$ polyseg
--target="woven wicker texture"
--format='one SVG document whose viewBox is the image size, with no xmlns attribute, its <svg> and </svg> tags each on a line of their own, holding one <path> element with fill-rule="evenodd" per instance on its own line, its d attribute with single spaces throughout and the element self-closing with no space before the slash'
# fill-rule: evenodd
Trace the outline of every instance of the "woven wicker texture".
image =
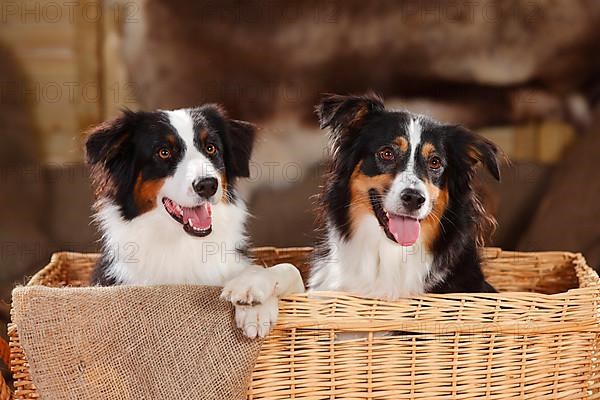
<svg viewBox="0 0 600 400">
<path fill-rule="evenodd" d="M 9 364 L 10 354 L 10 349 L 8 343 L 4 339 L 0 338 L 0 359 L 6 368 Z M 11 394 L 10 389 L 4 379 L 0 379 L 0 400 L 8 400 L 11 398 Z"/>
<path fill-rule="evenodd" d="M 428 295 L 391 303 L 336 293 L 291 296 L 280 303 L 280 320 L 275 332 L 264 342 L 252 375 L 248 399 L 333 399 L 337 398 L 374 399 L 472 399 L 477 398 L 500 399 L 600 399 L 600 365 L 598 360 L 600 279 L 580 255 L 560 252 L 532 253 L 505 252 L 498 249 L 483 249 L 485 277 L 503 293 L 479 295 Z M 32 283 L 53 286 L 80 285 L 86 282 L 96 257 L 62 252 L 54 256 L 51 263 L 32 278 Z M 37 398 L 15 326 L 9 328 L 11 340 L 11 367 L 15 378 L 17 399 Z M 310 249 L 284 249 L 262 248 L 253 252 L 266 266 L 278 262 L 293 262 L 305 271 Z M 350 339 L 339 335 L 340 331 L 355 331 L 358 338 Z M 391 331 L 396 332 L 391 336 L 380 336 Z"/>
</svg>

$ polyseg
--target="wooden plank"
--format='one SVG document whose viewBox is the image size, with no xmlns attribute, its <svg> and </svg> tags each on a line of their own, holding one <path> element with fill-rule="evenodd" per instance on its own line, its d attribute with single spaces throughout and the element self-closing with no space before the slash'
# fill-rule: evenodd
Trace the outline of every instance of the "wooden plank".
<svg viewBox="0 0 600 400">
<path fill-rule="evenodd" d="M 546 121 L 541 124 L 539 129 L 538 150 L 539 161 L 546 163 L 554 163 L 560 160 L 565 150 L 571 143 L 575 137 L 575 132 L 573 127 L 563 122 L 555 121 Z"/>
<path fill-rule="evenodd" d="M 81 11 L 86 7 L 90 10 L 98 7 L 99 0 L 84 0 L 75 4 L 75 8 L 70 16 L 68 7 L 74 3 L 57 3 L 50 0 L 40 0 L 32 4 L 26 5 L 30 11 L 34 6 L 34 12 L 22 15 L 23 9 L 18 9 L 16 15 L 7 16 L 6 22 L 0 25 L 0 40 L 9 45 L 23 68 L 29 81 L 15 83 L 18 96 L 31 105 L 31 110 L 42 140 L 42 154 L 44 161 L 57 162 L 66 162 L 82 160 L 81 144 L 77 139 L 82 128 L 100 120 L 99 109 L 100 99 L 94 99 L 89 88 L 85 92 L 85 85 L 90 83 L 101 90 L 98 74 L 100 69 L 98 41 L 101 30 L 100 20 L 91 19 Z M 53 8 L 60 7 L 60 18 L 55 18 L 56 14 L 41 11 Z M 25 8 L 25 3 L 16 5 Z"/>
<path fill-rule="evenodd" d="M 77 57 L 78 74 L 77 75 L 78 81 L 82 86 L 90 89 L 87 93 L 83 90 L 78 92 L 78 99 L 75 106 L 76 112 L 76 122 L 78 137 L 80 132 L 101 121 L 102 86 L 101 63 L 101 48 L 102 20 L 103 16 L 98 19 L 85 17 L 83 13 L 76 13 L 75 24 L 76 33 L 74 45 L 76 51 Z M 82 9 L 88 9 L 97 8 L 102 15 L 102 5 L 101 0 L 81 0 L 80 5 Z"/>
<path fill-rule="evenodd" d="M 498 145 L 511 160 L 518 161 L 530 161 L 551 164 L 556 163 L 561 157 L 564 151 L 569 145 L 575 137 L 575 132 L 574 127 L 564 122 L 554 121 L 547 121 L 543 122 L 535 122 L 513 126 L 491 127 L 480 129 L 478 132 Z"/>
<path fill-rule="evenodd" d="M 492 127 L 480 129 L 478 133 L 492 141 L 501 148 L 504 153 L 511 157 L 515 154 L 514 145 L 514 133 L 515 129 L 511 126 L 503 126 L 501 127 Z"/>
<path fill-rule="evenodd" d="M 103 14 L 112 17 L 103 19 L 103 57 L 102 61 L 103 81 L 103 90 L 102 119 L 109 119 L 117 116 L 122 108 L 139 109 L 140 105 L 137 96 L 137 86 L 129 78 L 128 70 L 124 58 L 123 60 L 121 31 L 125 22 L 123 19 L 129 17 L 128 10 L 123 3 L 114 3 L 109 0 L 105 0 L 105 10 Z M 118 10 L 114 7 L 120 7 Z"/>
<path fill-rule="evenodd" d="M 600 136 L 598 129 L 600 119 L 597 114 L 588 132 L 574 139 L 573 143 L 565 150 L 564 155 L 554 170 L 550 183 L 535 212 L 530 226 L 520 239 L 517 250 L 560 250 L 582 252 L 591 266 L 596 268 L 600 267 L 600 225 L 597 220 L 600 213 L 600 171 L 595 164 L 600 146 Z M 561 128 L 546 128 L 547 141 L 556 140 L 552 135 L 560 135 Z M 547 155 L 556 156 L 556 148 L 553 147 L 543 151 L 548 151 Z"/>
<path fill-rule="evenodd" d="M 528 123 L 530 124 L 519 125 L 515 127 L 514 134 L 514 150 L 512 157 L 515 159 L 528 161 L 533 160 L 537 160 L 538 156 L 538 140 L 539 134 L 538 129 L 539 127 L 537 123 Z"/>
</svg>

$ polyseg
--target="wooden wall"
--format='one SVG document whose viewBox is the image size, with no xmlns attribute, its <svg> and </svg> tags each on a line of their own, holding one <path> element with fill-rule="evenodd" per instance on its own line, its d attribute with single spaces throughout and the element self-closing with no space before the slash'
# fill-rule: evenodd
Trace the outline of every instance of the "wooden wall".
<svg viewBox="0 0 600 400">
<path fill-rule="evenodd" d="M 539 121 L 521 125 L 485 128 L 480 130 L 481 134 L 500 146 L 511 161 L 537 162 L 547 164 L 553 164 L 562 158 L 564 150 L 575 138 L 575 130 L 573 126 L 567 123 L 559 121 Z"/>
<path fill-rule="evenodd" d="M 31 106 L 41 137 L 42 154 L 45 161 L 62 163 L 81 160 L 81 132 L 91 125 L 117 114 L 121 106 L 137 109 L 135 84 L 130 81 L 120 52 L 121 36 L 120 31 L 125 18 L 136 18 L 136 9 L 131 9 L 132 3 L 119 3 L 114 0 L 80 0 L 76 2 L 56 2 L 51 0 L 19 1 L 5 0 L 2 6 L 2 23 L 0 29 L 0 42 L 11 49 L 26 74 L 27 82 L 8 83 L 13 91 Z M 561 157 L 562 151 L 575 135 L 572 126 L 558 122 L 534 122 L 523 126 L 496 127 L 482 130 L 482 133 L 499 144 L 510 158 L 517 160 L 552 163 Z"/>
<path fill-rule="evenodd" d="M 75 2 L 58 2 L 49 0 L 17 1 L 6 0 L 2 4 L 2 23 L 0 29 L 0 44 L 9 48 L 26 76 L 26 82 L 3 82 L 3 95 L 15 96 L 30 108 L 41 136 L 41 151 L 44 161 L 61 163 L 81 161 L 81 132 L 90 126 L 116 114 L 125 99 L 129 100 L 127 106 L 135 109 L 132 99 L 136 93 L 129 88 L 119 52 L 118 39 L 118 29 L 123 13 L 122 6 L 112 0 L 79 0 Z"/>
</svg>

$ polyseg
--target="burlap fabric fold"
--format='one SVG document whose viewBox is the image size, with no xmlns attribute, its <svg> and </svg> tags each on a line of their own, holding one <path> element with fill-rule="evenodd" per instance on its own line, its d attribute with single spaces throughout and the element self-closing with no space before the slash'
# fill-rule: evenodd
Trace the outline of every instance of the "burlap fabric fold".
<svg viewBox="0 0 600 400">
<path fill-rule="evenodd" d="M 17 326 L 20 340 L 29 362 L 33 381 L 43 399 L 57 400 L 134 399 L 243 399 L 262 342 L 245 338 L 235 326 L 232 305 L 219 299 L 220 288 L 195 286 L 116 287 L 98 288 L 54 288 L 32 286 L 16 288 L 13 292 L 12 319 Z"/>
</svg>

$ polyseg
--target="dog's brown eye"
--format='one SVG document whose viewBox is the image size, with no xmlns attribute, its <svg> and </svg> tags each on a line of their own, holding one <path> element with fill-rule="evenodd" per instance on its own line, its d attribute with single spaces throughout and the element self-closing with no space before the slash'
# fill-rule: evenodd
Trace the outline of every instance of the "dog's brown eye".
<svg viewBox="0 0 600 400">
<path fill-rule="evenodd" d="M 161 159 L 166 160 L 170 158 L 171 157 L 171 153 L 169 149 L 165 147 L 163 147 L 159 149 L 157 153 L 158 155 Z"/>
<path fill-rule="evenodd" d="M 435 156 L 430 158 L 428 163 L 430 168 L 434 170 L 436 170 L 440 168 L 442 164 L 441 165 L 441 160 L 439 157 Z"/>
<path fill-rule="evenodd" d="M 395 155 L 392 149 L 390 148 L 384 148 L 377 153 L 378 157 L 383 161 L 393 161 L 395 157 Z"/>
<path fill-rule="evenodd" d="M 215 146 L 211 144 L 207 144 L 205 148 L 206 152 L 210 155 L 214 155 L 217 151 L 217 150 Z"/>
</svg>

